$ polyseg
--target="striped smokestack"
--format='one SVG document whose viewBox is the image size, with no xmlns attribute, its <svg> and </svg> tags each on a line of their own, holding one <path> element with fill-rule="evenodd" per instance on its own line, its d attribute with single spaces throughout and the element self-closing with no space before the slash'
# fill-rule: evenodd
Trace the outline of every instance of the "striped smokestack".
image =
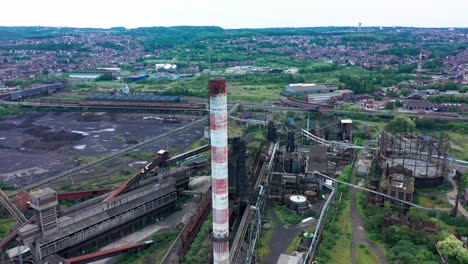
<svg viewBox="0 0 468 264">
<path fill-rule="evenodd" d="M 213 226 L 213 258 L 215 264 L 229 264 L 229 220 L 228 197 L 228 151 L 227 128 L 227 87 L 225 78 L 215 78 L 210 80 L 209 85 L 210 111 L 210 128 L 211 150 L 212 188 L 212 204 Z"/>
</svg>

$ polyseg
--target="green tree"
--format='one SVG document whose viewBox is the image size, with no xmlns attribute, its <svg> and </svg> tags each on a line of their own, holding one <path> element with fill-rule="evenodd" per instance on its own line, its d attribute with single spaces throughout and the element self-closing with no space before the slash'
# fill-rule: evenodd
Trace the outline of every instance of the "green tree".
<svg viewBox="0 0 468 264">
<path fill-rule="evenodd" d="M 456 261 L 456 263 L 460 263 L 467 264 L 468 262 L 468 251 L 462 247 L 461 242 L 454 236 L 450 234 L 444 234 L 446 235 L 445 239 L 442 240 L 437 243 L 437 245 L 442 255 L 448 257 L 450 261 L 449 262 Z"/>
<path fill-rule="evenodd" d="M 395 107 L 395 101 L 388 101 L 385 106 L 385 109 L 389 110 L 393 110 Z"/>
<path fill-rule="evenodd" d="M 416 126 L 415 124 L 410 118 L 401 116 L 396 116 L 394 119 L 387 124 L 385 129 L 390 132 L 397 133 L 407 132 L 411 132 L 416 130 Z"/>
<path fill-rule="evenodd" d="M 423 263 L 426 264 L 434 264 L 439 263 L 437 258 L 435 254 L 427 249 L 424 245 L 418 245 L 408 240 L 400 240 L 392 249 L 388 256 L 391 263 L 419 264 Z"/>
<path fill-rule="evenodd" d="M 111 74 L 113 73 L 105 73 L 96 78 L 96 81 L 109 81 L 116 80 L 116 77 Z"/>
<path fill-rule="evenodd" d="M 16 189 L 15 185 L 12 184 L 7 182 L 1 181 L 0 182 L 0 189 L 3 190 L 14 190 Z"/>
<path fill-rule="evenodd" d="M 464 173 L 461 180 L 461 187 L 464 188 L 468 188 L 468 171 Z"/>
</svg>

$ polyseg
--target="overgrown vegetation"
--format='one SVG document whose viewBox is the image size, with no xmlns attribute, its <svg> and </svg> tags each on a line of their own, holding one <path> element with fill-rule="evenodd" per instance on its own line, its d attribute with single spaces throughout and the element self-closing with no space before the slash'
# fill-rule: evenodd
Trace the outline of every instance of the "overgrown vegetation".
<svg viewBox="0 0 468 264">
<path fill-rule="evenodd" d="M 341 202 L 335 202 L 328 211 L 328 215 L 325 223 L 323 236 L 318 248 L 315 260 L 319 261 L 321 263 L 349 263 L 347 262 L 331 262 L 334 261 L 346 261 L 346 258 L 349 259 L 352 230 L 350 225 L 342 225 L 347 221 L 349 224 L 350 212 L 349 189 L 347 185 L 341 184 L 338 188 L 337 196 L 339 197 L 341 192 L 342 196 Z M 351 166 L 346 166 L 338 179 L 349 182 L 350 182 L 352 171 Z"/>
<path fill-rule="evenodd" d="M 6 218 L 1 218 L 0 216 L 0 240 L 1 240 L 9 235 L 10 233 L 11 228 L 16 225 L 16 220 L 13 218 L 8 217 Z"/>
<path fill-rule="evenodd" d="M 0 179 L 0 189 L 4 191 L 11 190 L 15 190 L 16 188 L 16 186 L 15 185 L 8 182 L 2 181 Z"/>
<path fill-rule="evenodd" d="M 260 263 L 265 263 L 261 261 L 269 254 L 270 254 L 271 250 L 270 244 L 271 244 L 272 239 L 275 227 L 275 225 L 272 219 L 270 208 L 266 207 L 264 213 L 264 219 L 267 219 L 270 223 L 270 228 L 268 229 L 261 229 L 259 240 L 258 244 L 257 253 L 258 254 L 260 259 Z"/>
<path fill-rule="evenodd" d="M 360 264 L 376 264 L 380 262 L 378 258 L 375 254 L 373 250 L 366 244 L 359 244 L 359 245 L 357 249 L 357 263 Z"/>
<path fill-rule="evenodd" d="M 285 205 L 281 205 L 275 204 L 274 207 L 275 214 L 277 215 L 281 222 L 282 222 L 288 225 L 293 225 L 297 224 L 303 220 L 306 216 L 301 216 L 295 213 L 289 212 L 286 207 Z"/>
<path fill-rule="evenodd" d="M 3 116 L 16 115 L 21 114 L 24 110 L 25 109 L 20 106 L 16 105 L 0 105 L 0 117 Z"/>
<path fill-rule="evenodd" d="M 430 96 L 426 99 L 429 101 L 433 103 L 457 103 L 468 104 L 468 96 L 463 94 L 464 95 L 455 95 L 447 94 L 443 94 L 441 95 L 434 96 Z"/>
<path fill-rule="evenodd" d="M 212 220 L 211 213 L 205 221 L 201 227 L 196 237 L 192 243 L 189 250 L 183 259 L 183 263 L 188 264 L 194 264 L 209 263 L 209 257 L 211 253 L 212 244 L 209 238 L 209 232 L 211 228 Z"/>
<path fill-rule="evenodd" d="M 68 77 L 65 73 L 61 75 L 46 75 L 38 76 L 34 78 L 22 79 L 12 79 L 5 81 L 5 85 L 9 87 L 18 86 L 24 87 L 27 86 L 38 83 L 42 83 L 61 82 L 66 82 Z"/>
<path fill-rule="evenodd" d="M 175 240 L 182 228 L 178 226 L 171 229 L 158 232 L 149 238 L 154 241 L 153 245 L 147 249 L 141 251 L 137 253 L 131 254 L 127 254 L 117 258 L 116 263 L 127 264 L 141 264 L 152 263 L 159 264 L 166 253 L 172 244 Z"/>
<path fill-rule="evenodd" d="M 399 208 L 392 208 L 391 203 L 386 203 L 384 207 L 365 203 L 365 195 L 361 193 L 359 201 L 360 206 L 366 208 L 361 210 L 364 216 L 365 228 L 369 235 L 374 240 L 384 242 L 386 246 L 390 249 L 387 255 L 388 259 L 392 262 L 417 264 L 418 263 L 424 263 L 433 264 L 441 262 L 435 245 L 446 238 L 448 230 L 451 233 L 466 234 L 468 225 L 468 221 L 462 216 L 456 218 L 452 217 L 447 213 L 440 213 L 424 211 L 416 208 L 411 208 L 408 215 L 411 219 L 434 222 L 438 225 L 439 233 L 430 233 L 411 229 L 405 225 L 394 225 L 384 228 L 383 225 L 384 216 L 386 213 L 399 214 Z"/>
</svg>

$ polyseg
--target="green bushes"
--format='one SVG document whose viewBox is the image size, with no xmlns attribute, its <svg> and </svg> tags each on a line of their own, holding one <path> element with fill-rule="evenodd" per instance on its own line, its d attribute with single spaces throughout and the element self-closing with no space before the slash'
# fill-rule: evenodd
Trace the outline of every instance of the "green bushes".
<svg viewBox="0 0 468 264">
<path fill-rule="evenodd" d="M 445 238 L 437 243 L 437 245 L 440 250 L 441 254 L 447 257 L 448 257 L 448 263 L 464 263 L 464 264 L 468 263 L 468 251 L 464 248 L 463 247 L 460 242 L 454 235 L 448 234 L 444 234 Z"/>
<path fill-rule="evenodd" d="M 468 104 L 468 96 L 466 95 L 459 95 L 447 94 L 443 94 L 441 95 L 433 96 L 429 96 L 427 100 L 433 103 L 459 103 Z"/>
<path fill-rule="evenodd" d="M 97 81 L 95 82 L 104 81 L 110 81 L 118 79 L 111 73 L 105 73 L 101 75 L 95 79 Z"/>
<path fill-rule="evenodd" d="M 393 263 L 419 264 L 421 263 L 430 264 L 435 264 L 440 263 L 438 258 L 433 252 L 429 251 L 426 247 L 422 245 L 418 245 L 408 240 L 400 240 L 391 250 L 388 255 L 389 260 Z"/>
<path fill-rule="evenodd" d="M 0 116 L 15 115 L 21 114 L 24 111 L 22 107 L 17 105 L 0 105 Z"/>
<path fill-rule="evenodd" d="M 4 191 L 7 190 L 15 190 L 16 188 L 16 186 L 8 182 L 2 181 L 0 179 L 0 189 Z"/>
<path fill-rule="evenodd" d="M 281 222 L 282 222 L 289 225 L 293 225 L 297 224 L 302 221 L 305 217 L 292 213 L 287 210 L 286 206 L 282 206 L 275 204 L 274 207 L 275 214 L 277 215 Z"/>
<path fill-rule="evenodd" d="M 212 218 L 211 214 L 205 221 L 200 229 L 197 236 L 190 247 L 189 251 L 188 251 L 183 260 L 183 263 L 188 264 L 194 264 L 209 263 L 209 257 L 211 253 L 211 241 L 209 238 L 209 233 L 211 229 Z"/>
<path fill-rule="evenodd" d="M 16 225 L 16 220 L 13 218 L 0 218 L 0 240 L 8 236 L 10 233 L 11 228 Z"/>
<path fill-rule="evenodd" d="M 416 130 L 416 127 L 415 122 L 413 122 L 410 118 L 401 116 L 396 116 L 393 120 L 388 123 L 385 129 L 391 132 L 396 133 L 407 132 L 411 132 Z"/>
<path fill-rule="evenodd" d="M 128 254 L 117 258 L 116 263 L 126 264 L 160 263 L 163 257 L 174 241 L 177 237 L 181 229 L 180 227 L 175 227 L 171 229 L 158 232 L 150 237 L 155 243 L 150 247 L 137 253 L 132 254 Z"/>
<path fill-rule="evenodd" d="M 352 233 L 350 230 L 350 227 L 346 228 L 341 227 L 345 225 L 343 225 L 342 221 L 345 218 L 349 219 L 350 215 L 349 209 L 343 210 L 350 207 L 349 196 L 347 195 L 342 195 L 343 198 L 340 203 L 336 203 L 329 209 L 327 219 L 325 223 L 324 229 L 324 233 L 321 241 L 317 250 L 317 254 L 315 259 L 320 263 L 330 263 L 330 262 L 335 254 L 344 254 L 340 251 L 347 250 L 349 251 L 349 248 L 340 248 L 339 252 L 334 251 L 336 243 L 339 241 L 345 240 L 343 236 L 349 240 L 351 239 Z M 342 215 L 346 210 L 346 215 Z"/>
<path fill-rule="evenodd" d="M 460 122 L 447 120 L 436 120 L 428 118 L 419 118 L 414 121 L 417 129 L 419 130 L 423 130 L 428 131 L 426 130 L 437 131 L 448 131 L 459 132 L 464 134 L 468 134 L 468 126 L 466 126 L 464 122 Z"/>
</svg>

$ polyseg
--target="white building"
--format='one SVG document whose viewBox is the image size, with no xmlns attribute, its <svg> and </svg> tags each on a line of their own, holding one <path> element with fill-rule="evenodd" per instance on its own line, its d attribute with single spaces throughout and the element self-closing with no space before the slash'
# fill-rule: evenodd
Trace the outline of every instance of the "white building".
<svg viewBox="0 0 468 264">
<path fill-rule="evenodd" d="M 176 72 L 177 68 L 177 65 L 173 64 L 155 64 L 155 67 L 156 71 L 161 72 L 172 72 L 170 73 Z"/>
</svg>

